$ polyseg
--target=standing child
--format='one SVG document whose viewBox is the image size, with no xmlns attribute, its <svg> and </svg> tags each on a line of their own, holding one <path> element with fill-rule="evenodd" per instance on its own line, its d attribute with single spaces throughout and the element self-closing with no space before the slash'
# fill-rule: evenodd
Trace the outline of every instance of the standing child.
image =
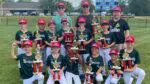
<svg viewBox="0 0 150 84">
<path fill-rule="evenodd" d="M 53 41 L 57 39 L 56 26 L 56 24 L 54 20 L 50 20 L 48 23 L 49 30 L 47 31 L 46 36 L 46 41 L 45 41 L 47 49 L 46 47 L 46 56 L 47 58 L 50 54 L 51 56 L 51 49 L 50 45 L 51 41 Z"/>
<path fill-rule="evenodd" d="M 16 41 L 13 43 L 16 43 L 18 46 L 18 55 L 25 53 L 25 52 L 22 47 L 21 44 L 22 46 L 23 41 L 28 40 L 32 40 L 32 32 L 28 31 L 27 28 L 27 19 L 25 18 L 23 18 L 19 20 L 18 25 L 19 23 L 20 30 L 17 31 L 15 38 Z"/>
<path fill-rule="evenodd" d="M 19 67 L 21 68 L 19 69 L 20 71 L 21 78 L 23 79 L 23 84 L 31 84 L 36 80 L 38 80 L 38 84 L 43 84 L 44 80 L 44 76 L 40 73 L 36 74 L 33 74 L 33 70 L 32 63 L 35 59 L 35 54 L 32 53 L 32 41 L 28 40 L 29 41 L 25 41 L 23 44 L 23 48 L 25 52 L 24 54 L 21 54 L 16 57 L 14 50 L 14 49 L 16 46 L 16 44 L 13 44 L 12 47 L 12 57 L 17 60 L 19 61 L 20 65 Z"/>
<path fill-rule="evenodd" d="M 34 40 L 37 46 L 37 44 L 40 44 L 40 51 L 44 65 L 43 69 L 43 73 L 45 73 L 46 69 L 45 71 L 46 67 L 45 64 L 46 66 L 46 51 L 45 44 L 46 30 L 45 32 L 46 21 L 42 18 L 40 18 L 37 22 L 37 31 L 34 32 Z"/>
<path fill-rule="evenodd" d="M 114 34 L 109 32 L 109 21 L 107 20 L 102 20 L 101 22 L 101 26 L 103 30 L 101 33 L 102 35 L 102 37 L 100 37 L 99 41 L 101 44 L 99 52 L 100 56 L 102 56 L 104 61 L 107 66 L 108 62 L 111 58 L 109 54 L 110 50 L 115 44 L 115 39 Z"/>
<path fill-rule="evenodd" d="M 139 52 L 132 46 L 134 46 L 134 42 L 135 42 L 134 36 L 130 35 L 128 36 L 127 36 L 125 41 L 126 45 L 126 49 L 121 50 L 120 52 L 120 56 L 122 60 L 123 70 L 124 68 L 124 73 L 123 75 L 125 84 L 132 84 L 133 78 L 137 78 L 136 84 L 142 84 L 142 82 L 144 79 L 145 75 L 145 71 L 137 66 L 139 65 L 137 64 L 140 64 L 140 57 Z M 125 62 L 126 60 L 126 64 Z"/>
</svg>

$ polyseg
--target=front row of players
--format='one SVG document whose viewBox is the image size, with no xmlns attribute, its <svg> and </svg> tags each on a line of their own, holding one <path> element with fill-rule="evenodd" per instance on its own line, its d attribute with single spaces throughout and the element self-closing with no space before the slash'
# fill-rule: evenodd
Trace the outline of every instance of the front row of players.
<svg viewBox="0 0 150 84">
<path fill-rule="evenodd" d="M 80 71 L 78 67 L 79 65 L 83 65 L 83 58 L 78 53 L 78 49 L 76 45 L 74 45 L 66 44 L 65 49 L 66 47 L 66 52 L 67 52 L 65 57 L 60 54 L 60 50 L 61 46 L 60 42 L 56 41 L 52 41 L 50 45 L 51 45 L 51 52 L 52 54 L 48 56 L 46 63 L 49 75 L 49 77 L 47 81 L 47 84 L 54 84 L 54 82 L 59 81 L 60 84 L 72 84 L 72 80 L 73 78 L 75 84 L 81 84 L 80 75 Z M 131 84 L 134 78 L 136 78 L 137 79 L 136 84 L 141 84 L 145 76 L 145 71 L 137 66 L 140 62 L 140 59 L 138 51 L 134 48 L 133 49 L 134 41 L 135 41 L 133 36 L 128 36 L 126 39 L 126 49 L 124 49 L 119 52 L 119 51 L 115 49 L 111 49 L 109 53 L 111 57 L 107 64 L 109 72 L 108 74 L 109 74 L 105 82 L 105 84 L 117 84 L 120 78 L 123 77 L 124 79 L 125 84 Z M 32 53 L 32 41 L 28 40 L 24 42 L 23 42 L 22 46 L 26 54 L 22 54 L 18 56 L 15 55 L 14 50 L 14 48 L 18 45 L 14 44 L 13 43 L 12 54 L 13 58 L 17 60 L 19 60 L 19 68 L 21 77 L 23 80 L 23 84 L 32 84 L 33 81 L 38 80 L 38 84 L 43 84 L 44 79 L 44 75 L 42 75 L 42 71 L 41 67 L 43 66 L 43 63 L 40 56 L 38 46 L 37 47 L 37 54 Z M 103 81 L 103 76 L 102 71 L 104 70 L 104 66 L 103 59 L 99 54 L 99 46 L 97 43 L 93 43 L 91 47 L 91 53 L 87 58 L 84 64 L 85 64 L 83 68 L 85 68 L 84 75 L 84 84 L 98 84 Z"/>
</svg>

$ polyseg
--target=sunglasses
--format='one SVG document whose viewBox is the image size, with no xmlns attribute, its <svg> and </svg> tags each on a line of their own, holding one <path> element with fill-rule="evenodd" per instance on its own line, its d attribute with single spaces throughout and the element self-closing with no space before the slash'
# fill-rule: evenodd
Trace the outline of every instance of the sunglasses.
<svg viewBox="0 0 150 84">
<path fill-rule="evenodd" d="M 84 8 L 89 8 L 89 6 L 81 6 Z"/>
</svg>

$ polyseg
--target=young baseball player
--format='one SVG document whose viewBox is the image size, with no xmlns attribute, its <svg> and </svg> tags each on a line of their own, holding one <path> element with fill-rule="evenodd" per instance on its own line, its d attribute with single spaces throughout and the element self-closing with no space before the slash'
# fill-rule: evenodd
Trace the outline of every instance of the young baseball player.
<svg viewBox="0 0 150 84">
<path fill-rule="evenodd" d="M 72 33 L 72 31 L 69 26 L 69 23 L 67 18 L 62 18 L 61 22 L 62 26 L 62 28 L 58 33 L 59 37 L 58 35 L 58 41 L 62 42 L 61 43 L 61 54 L 64 56 L 66 56 L 66 52 L 65 45 L 66 43 L 64 39 L 64 33 L 68 31 L 69 29 Z"/>
<path fill-rule="evenodd" d="M 54 20 L 50 20 L 48 23 L 49 30 L 47 31 L 46 36 L 46 41 L 45 41 L 47 49 L 46 47 L 46 56 L 49 57 L 47 56 L 51 55 L 51 50 L 50 45 L 51 41 L 58 39 L 57 38 L 56 28 L 56 24 Z"/>
<path fill-rule="evenodd" d="M 105 83 L 106 84 L 118 84 L 118 82 L 120 78 L 123 73 L 121 66 L 121 63 L 119 59 L 119 51 L 115 49 L 111 49 L 111 51 L 109 53 L 111 57 L 111 60 L 108 61 L 108 65 L 109 75 L 106 80 Z"/>
<path fill-rule="evenodd" d="M 126 59 L 127 58 L 132 60 L 131 65 L 129 65 L 133 67 L 129 68 L 125 68 L 124 70 L 124 74 L 123 75 L 125 84 L 131 84 L 133 80 L 133 78 L 137 78 L 136 84 L 142 84 L 142 82 L 144 79 L 145 75 L 145 71 L 137 66 L 139 65 L 137 64 L 140 64 L 140 56 L 138 51 L 133 47 L 135 42 L 135 40 L 134 36 L 130 35 L 128 36 L 127 36 L 125 41 L 126 43 L 127 48 L 120 51 L 120 55 L 121 59 Z"/>
<path fill-rule="evenodd" d="M 93 43 L 92 45 L 91 52 L 92 50 L 91 55 L 92 56 L 88 56 L 87 61 L 86 59 L 87 66 L 91 66 L 92 70 L 91 72 L 94 72 L 95 77 L 94 78 L 96 79 L 97 83 L 98 84 L 102 81 L 103 81 L 103 77 L 101 73 L 104 65 L 103 60 L 103 59 L 99 54 L 99 47 L 97 43 Z"/>
<path fill-rule="evenodd" d="M 115 39 L 114 34 L 109 32 L 109 21 L 107 20 L 102 20 L 101 22 L 101 26 L 103 30 L 101 34 L 102 34 L 102 37 L 99 38 L 103 38 L 103 43 L 102 43 L 102 39 L 100 39 L 101 41 L 100 41 L 103 46 L 104 47 L 100 47 L 99 53 L 101 57 L 102 56 L 104 61 L 107 66 L 108 62 L 111 58 L 109 54 L 110 50 L 115 44 Z"/>
<path fill-rule="evenodd" d="M 60 46 L 61 46 L 60 42 L 56 41 L 52 41 L 54 42 L 51 42 L 51 46 L 52 54 L 48 56 L 47 61 L 47 66 L 49 73 L 50 71 L 49 77 L 47 83 L 48 84 L 54 84 L 55 80 L 54 74 L 55 76 L 55 70 L 59 70 L 57 74 L 57 78 L 59 74 L 60 79 L 56 81 L 59 81 L 60 84 L 67 84 L 66 81 L 64 74 L 65 64 L 64 60 L 65 60 L 63 56 L 61 55 L 60 54 Z"/>
<path fill-rule="evenodd" d="M 66 46 L 66 52 L 67 56 L 65 57 L 66 61 L 65 60 L 66 64 L 66 70 L 65 75 L 67 82 L 67 84 L 73 84 L 73 80 L 74 80 L 74 84 L 81 84 L 81 81 L 79 76 L 79 72 L 78 67 L 80 63 L 81 65 L 82 61 L 80 56 L 77 51 L 75 54 L 74 51 L 70 48 L 73 48 L 73 45 L 69 43 L 67 43 Z M 75 55 L 77 59 L 73 59 L 74 55 Z"/>
<path fill-rule="evenodd" d="M 21 18 L 18 22 L 20 29 L 16 32 L 15 39 L 17 41 L 13 42 L 16 43 L 18 46 L 18 55 L 25 53 L 26 52 L 22 49 L 21 45 L 23 41 L 28 40 L 32 40 L 33 36 L 32 38 L 32 32 L 28 31 L 27 28 L 27 19 L 25 18 Z"/>
<path fill-rule="evenodd" d="M 45 73 L 45 71 L 46 65 L 45 67 L 46 63 L 46 51 L 45 44 L 46 30 L 45 32 L 46 21 L 42 18 L 40 18 L 37 22 L 37 28 L 38 26 L 37 31 L 34 32 L 34 36 L 33 39 L 34 37 L 34 42 L 40 44 L 40 52 L 42 56 L 42 58 L 44 65 L 43 69 L 43 73 Z M 42 42 L 38 43 L 37 40 L 37 39 L 41 39 Z"/>
<path fill-rule="evenodd" d="M 21 78 L 23 79 L 23 84 L 31 84 L 36 80 L 38 80 L 38 84 L 43 84 L 44 80 L 44 76 L 40 73 L 36 74 L 33 74 L 33 70 L 32 63 L 35 59 L 35 54 L 32 53 L 32 41 L 30 40 L 28 40 L 23 43 L 23 48 L 25 52 L 24 54 L 21 54 L 17 56 L 15 54 L 14 49 L 16 46 L 16 44 L 13 44 L 12 47 L 12 55 L 13 59 L 15 59 L 19 61 L 20 65 L 19 67 L 21 68 L 19 69 L 20 71 Z"/>
<path fill-rule="evenodd" d="M 85 64 L 86 60 L 90 53 L 90 51 L 91 45 L 90 45 L 93 40 L 93 37 L 89 30 L 85 28 L 86 19 L 84 17 L 80 17 L 78 20 L 79 27 L 77 29 L 76 34 L 76 38 L 79 49 L 79 53 L 82 58 L 82 62 L 83 60 L 82 65 L 79 65 L 79 73 L 82 81 L 85 79 L 82 77 L 84 74 L 85 68 Z"/>
</svg>

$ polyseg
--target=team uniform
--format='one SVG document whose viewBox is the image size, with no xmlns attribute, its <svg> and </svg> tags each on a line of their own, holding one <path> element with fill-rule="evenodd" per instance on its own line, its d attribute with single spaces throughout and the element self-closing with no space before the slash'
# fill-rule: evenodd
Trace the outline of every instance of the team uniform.
<svg viewBox="0 0 150 84">
<path fill-rule="evenodd" d="M 47 62 L 47 67 L 50 67 L 50 69 L 54 69 L 54 66 L 53 65 L 55 60 L 53 56 L 51 54 L 49 57 L 48 55 Z M 61 55 L 60 54 L 56 61 L 58 62 L 59 66 L 58 68 L 61 69 L 63 68 L 61 67 L 65 67 L 65 61 L 64 63 L 65 60 L 63 56 Z M 67 84 L 66 81 L 64 74 L 64 73 L 63 71 L 60 75 L 60 78 L 59 83 L 62 84 Z M 49 77 L 47 83 L 48 84 L 54 84 L 53 75 L 52 73 L 49 73 Z"/>
<path fill-rule="evenodd" d="M 96 81 L 99 82 L 103 81 L 103 77 L 101 73 L 97 74 L 96 73 L 99 68 L 104 66 L 103 59 L 101 56 L 96 57 L 88 56 L 87 60 L 86 61 L 87 65 L 91 64 L 92 71 L 90 72 L 94 72 Z"/>
<path fill-rule="evenodd" d="M 133 78 L 137 76 L 137 79 L 136 84 L 142 84 L 142 80 L 144 79 L 145 75 L 145 71 L 142 69 L 138 67 L 136 67 L 133 72 L 127 72 L 125 71 L 123 75 L 125 84 L 132 84 Z M 134 50 L 130 53 L 128 53 L 130 58 L 133 60 L 132 65 L 133 63 L 133 68 L 136 64 L 140 64 L 140 57 L 139 53 L 136 49 L 132 49 Z M 125 52 L 124 48 L 123 50 L 120 51 L 120 58 L 123 59 L 123 55 Z"/>
<path fill-rule="evenodd" d="M 19 55 L 18 55 L 16 60 L 20 61 L 19 62 L 19 66 L 21 78 L 23 79 L 23 84 L 31 84 L 36 80 L 38 80 L 38 84 L 43 84 L 44 80 L 44 76 L 40 73 L 35 75 L 33 75 L 33 70 L 32 63 L 35 59 L 35 54 L 32 54 L 32 56 L 26 56 L 26 54 L 21 54 Z"/>
<path fill-rule="evenodd" d="M 107 66 L 108 62 L 111 58 L 109 54 L 111 48 L 100 48 L 99 51 L 100 56 L 102 56 L 104 61 Z M 105 38 L 107 46 L 108 45 L 110 45 L 114 42 L 115 44 L 116 40 L 114 34 L 112 33 L 104 34 L 103 32 L 101 33 L 103 38 Z"/>
<path fill-rule="evenodd" d="M 15 38 L 16 41 L 20 41 L 21 42 L 22 35 L 25 34 L 20 30 L 19 29 L 16 33 Z M 31 40 L 33 40 L 33 37 L 32 32 L 28 31 L 24 33 L 26 34 L 26 39 Z M 25 53 L 25 52 L 22 48 L 21 44 L 18 44 L 18 55 Z"/>
<path fill-rule="evenodd" d="M 45 39 L 48 43 L 52 43 L 50 42 L 54 40 L 53 32 L 52 34 L 50 31 L 46 31 Z M 50 54 L 51 56 L 51 49 L 50 45 L 46 45 L 46 56 L 47 58 Z M 58 37 L 56 32 L 55 35 L 56 39 Z"/>
<path fill-rule="evenodd" d="M 117 74 L 117 71 L 114 70 L 115 72 L 115 76 L 113 76 L 114 74 L 109 74 L 105 82 L 105 84 L 117 84 L 121 77 L 121 74 Z M 113 65 L 114 66 L 116 65 L 111 61 L 113 60 L 109 60 L 108 63 L 108 70 L 113 70 Z M 118 67 L 122 67 L 120 66 L 122 65 L 118 66 Z"/>
<path fill-rule="evenodd" d="M 65 57 L 66 61 L 65 60 L 66 64 L 66 68 L 67 66 L 66 70 L 65 75 L 67 82 L 67 84 L 73 84 L 72 82 L 72 78 L 74 80 L 74 84 L 81 84 L 81 79 L 80 81 L 78 66 L 79 68 L 79 60 L 76 60 L 72 61 L 70 57 L 71 56 L 67 56 Z"/>
</svg>

